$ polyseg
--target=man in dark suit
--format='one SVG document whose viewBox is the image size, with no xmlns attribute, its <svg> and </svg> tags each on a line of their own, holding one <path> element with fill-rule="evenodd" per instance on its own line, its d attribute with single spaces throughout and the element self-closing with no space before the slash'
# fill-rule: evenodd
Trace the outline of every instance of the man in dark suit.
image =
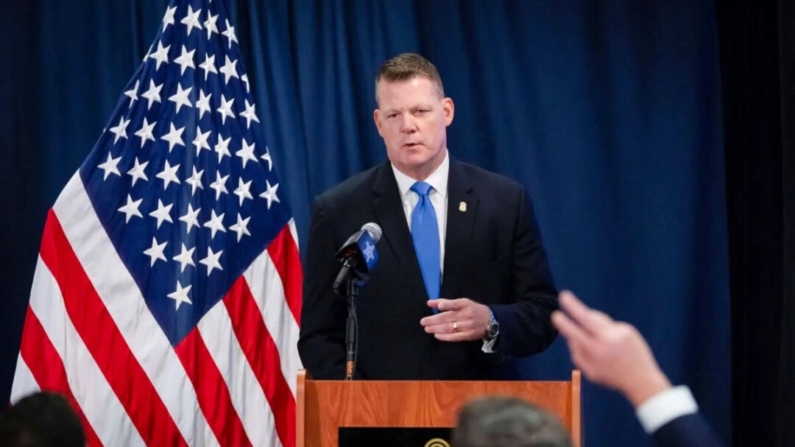
<svg viewBox="0 0 795 447">
<path fill-rule="evenodd" d="M 561 311 L 553 313 L 553 323 L 567 341 L 573 362 L 590 381 L 621 392 L 634 407 L 638 418 L 647 433 L 653 436 L 656 444 L 662 447 L 718 447 L 722 445 L 708 424 L 698 412 L 698 407 L 689 389 L 685 386 L 673 387 L 657 363 L 648 345 L 637 329 L 626 323 L 614 321 L 603 313 L 590 309 L 569 292 L 564 290 L 560 296 Z"/>
<path fill-rule="evenodd" d="M 447 152 L 446 129 L 454 119 L 453 101 L 445 96 L 437 68 L 420 56 L 406 53 L 384 63 L 376 79 L 375 124 L 384 141 L 389 161 L 352 177 L 319 196 L 314 205 L 304 271 L 304 297 L 298 348 L 303 364 L 315 379 L 344 379 L 346 304 L 331 288 L 340 267 L 333 257 L 344 241 L 368 222 L 376 222 L 384 232 L 378 247 L 379 262 L 357 300 L 359 334 L 356 377 L 367 379 L 499 379 L 505 358 L 528 356 L 546 349 L 557 336 L 549 317 L 557 307 L 557 297 L 530 201 L 523 187 L 510 179 L 455 160 Z"/>
</svg>

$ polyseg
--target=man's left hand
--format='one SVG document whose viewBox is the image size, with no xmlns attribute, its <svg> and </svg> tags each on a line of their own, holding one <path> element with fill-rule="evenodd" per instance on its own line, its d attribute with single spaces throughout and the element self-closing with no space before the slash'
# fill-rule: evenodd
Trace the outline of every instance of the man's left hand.
<svg viewBox="0 0 795 447">
<path fill-rule="evenodd" d="M 452 342 L 478 340 L 483 339 L 486 334 L 486 327 L 490 318 L 490 311 L 488 307 L 467 298 L 451 299 L 440 299 L 428 300 L 428 306 L 439 310 L 438 314 L 421 319 L 420 323 L 425 329 L 426 333 L 433 334 L 439 340 Z"/>
</svg>

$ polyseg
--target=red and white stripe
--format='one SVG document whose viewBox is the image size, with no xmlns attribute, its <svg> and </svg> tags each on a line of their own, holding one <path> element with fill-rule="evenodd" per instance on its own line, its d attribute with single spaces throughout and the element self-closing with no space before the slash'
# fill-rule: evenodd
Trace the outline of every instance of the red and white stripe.
<svg viewBox="0 0 795 447">
<path fill-rule="evenodd" d="M 29 393 L 41 389 L 60 391 L 75 405 L 84 423 L 90 445 L 293 446 L 297 371 L 302 367 L 297 351 L 301 298 L 301 269 L 294 223 L 290 222 L 270 245 L 237 280 L 224 298 L 202 318 L 197 327 L 174 349 L 149 310 L 138 287 L 124 265 L 94 211 L 78 173 L 64 189 L 47 218 L 12 391 L 12 403 Z"/>
</svg>

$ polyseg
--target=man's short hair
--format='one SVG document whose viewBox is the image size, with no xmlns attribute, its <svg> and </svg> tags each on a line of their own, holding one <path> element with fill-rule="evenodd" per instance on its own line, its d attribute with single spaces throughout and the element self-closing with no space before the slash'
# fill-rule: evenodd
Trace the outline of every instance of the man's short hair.
<svg viewBox="0 0 795 447">
<path fill-rule="evenodd" d="M 444 91 L 442 81 L 437 68 L 428 60 L 422 56 L 414 53 L 403 53 L 392 58 L 385 62 L 381 67 L 375 80 L 376 96 L 378 102 L 377 89 L 379 81 L 394 82 L 406 81 L 417 77 L 424 77 L 432 81 L 435 86 L 440 98 L 444 98 Z"/>
<path fill-rule="evenodd" d="M 67 400 L 59 394 L 52 392 L 37 392 L 20 400 L 4 414 L 0 418 L 0 447 L 82 447 L 86 445 L 85 435 L 79 418 Z"/>
<path fill-rule="evenodd" d="M 517 398 L 495 396 L 476 399 L 465 405 L 459 413 L 457 426 L 453 429 L 452 440 L 452 447 L 571 447 L 572 443 L 569 434 L 557 417 L 533 404 Z"/>
</svg>

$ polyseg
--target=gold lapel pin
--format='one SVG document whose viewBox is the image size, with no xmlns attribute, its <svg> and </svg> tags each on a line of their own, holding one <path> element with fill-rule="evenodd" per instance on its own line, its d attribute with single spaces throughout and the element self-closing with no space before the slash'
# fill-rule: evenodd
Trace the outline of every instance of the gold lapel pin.
<svg viewBox="0 0 795 447">
<path fill-rule="evenodd" d="M 459 207 L 459 211 L 464 212 L 466 212 L 467 208 L 467 204 L 464 202 L 460 202 Z"/>
</svg>

